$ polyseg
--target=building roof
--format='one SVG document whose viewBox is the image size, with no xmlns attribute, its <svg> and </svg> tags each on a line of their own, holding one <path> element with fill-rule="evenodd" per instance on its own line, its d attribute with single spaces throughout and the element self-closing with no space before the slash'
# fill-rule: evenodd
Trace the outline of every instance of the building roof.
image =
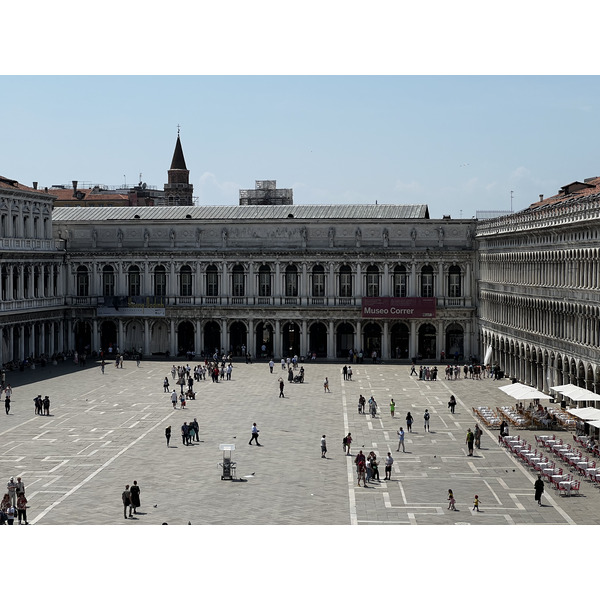
<svg viewBox="0 0 600 600">
<path fill-rule="evenodd" d="M 290 218 L 316 220 L 350 220 L 359 223 L 369 219 L 386 220 L 429 219 L 428 205 L 379 205 L 353 205 L 257 206 L 166 206 L 143 207 L 138 206 L 126 207 L 55 207 L 52 216 L 53 222 L 66 221 L 117 221 L 138 219 L 143 220 L 243 220 L 286 219 Z"/>
<path fill-rule="evenodd" d="M 557 194 L 551 197 L 540 200 L 530 205 L 526 211 L 534 210 L 547 207 L 561 203 L 574 201 L 596 195 L 600 194 L 600 177 L 594 177 L 583 180 L 584 182 L 576 181 L 562 187 Z"/>
<path fill-rule="evenodd" d="M 182 148 L 180 140 L 179 133 L 178 135 L 170 169 L 171 170 L 187 170 Z"/>
<path fill-rule="evenodd" d="M 36 189 L 32 187 L 26 186 L 18 182 L 18 181 L 7 178 L 0 175 L 0 189 L 20 190 L 23 191 L 37 193 L 46 193 L 42 190 Z"/>
<path fill-rule="evenodd" d="M 126 193 L 110 192 L 87 188 L 77 188 L 76 193 L 79 195 L 75 197 L 74 188 L 51 188 L 50 192 L 55 196 L 57 201 L 62 202 L 69 202 L 75 204 L 82 201 L 88 202 L 95 201 L 101 202 L 108 201 L 116 201 L 114 200 L 124 201 L 128 201 L 128 194 Z"/>
</svg>

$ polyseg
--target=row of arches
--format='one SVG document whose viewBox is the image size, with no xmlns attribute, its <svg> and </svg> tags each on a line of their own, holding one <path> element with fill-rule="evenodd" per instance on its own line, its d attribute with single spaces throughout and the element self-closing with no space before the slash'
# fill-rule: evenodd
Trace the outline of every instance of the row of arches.
<svg viewBox="0 0 600 600">
<path fill-rule="evenodd" d="M 569 383 L 600 394 L 600 365 L 591 360 L 585 360 L 568 353 L 523 341 L 512 337 L 500 335 L 484 329 L 482 333 L 482 341 L 485 348 L 491 349 L 491 355 L 490 362 L 498 364 L 505 374 L 549 394 L 552 387 Z"/>
<path fill-rule="evenodd" d="M 411 329 L 407 323 L 397 322 L 386 328 L 379 322 L 355 323 L 345 321 L 333 323 L 316 320 L 310 323 L 292 320 L 282 322 L 263 320 L 251 323 L 245 320 L 226 321 L 213 319 L 203 321 L 158 319 L 120 321 L 108 318 L 97 322 L 92 320 L 77 320 L 74 325 L 74 348 L 81 352 L 93 347 L 105 351 L 117 347 L 124 351 L 137 351 L 143 354 L 159 354 L 184 355 L 189 352 L 212 355 L 216 351 L 242 355 L 244 350 L 257 357 L 303 355 L 324 358 L 346 358 L 351 350 L 362 351 L 369 357 L 374 350 L 380 358 L 384 348 L 388 348 L 385 358 L 410 359 Z M 416 330 L 415 346 L 417 355 L 425 359 L 435 359 L 443 349 L 447 356 L 462 356 L 464 352 L 464 328 L 456 322 L 445 327 L 442 348 L 438 347 L 439 331 L 433 323 L 422 323 Z"/>
</svg>

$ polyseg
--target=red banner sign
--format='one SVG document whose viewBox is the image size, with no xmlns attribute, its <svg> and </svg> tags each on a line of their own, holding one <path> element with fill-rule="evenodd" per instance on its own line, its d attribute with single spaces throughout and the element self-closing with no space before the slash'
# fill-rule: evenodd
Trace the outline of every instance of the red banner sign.
<svg viewBox="0 0 600 600">
<path fill-rule="evenodd" d="M 404 319 L 427 318 L 435 318 L 436 314 L 436 298 L 382 297 L 364 297 L 362 300 L 362 318 L 379 319 Z"/>
</svg>

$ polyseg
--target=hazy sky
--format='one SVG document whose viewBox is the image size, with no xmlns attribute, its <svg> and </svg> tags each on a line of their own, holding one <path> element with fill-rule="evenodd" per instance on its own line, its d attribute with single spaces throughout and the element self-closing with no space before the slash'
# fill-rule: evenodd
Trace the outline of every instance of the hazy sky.
<svg viewBox="0 0 600 600">
<path fill-rule="evenodd" d="M 198 204 L 237 204 L 239 188 L 253 188 L 255 179 L 276 179 L 279 187 L 293 188 L 295 204 L 375 203 L 427 204 L 434 219 L 446 215 L 470 217 L 478 210 L 509 210 L 513 191 L 513 210 L 520 210 L 538 199 L 539 194 L 554 195 L 563 184 L 600 174 L 594 133 L 600 126 L 600 77 L 517 76 L 82 76 L 1 76 L 0 118 L 3 125 L 0 152 L 1 174 L 29 185 L 36 180 L 41 187 L 78 181 L 110 185 L 135 184 L 141 175 L 147 185 L 161 187 L 166 181 L 179 124 L 185 157 Z"/>
</svg>

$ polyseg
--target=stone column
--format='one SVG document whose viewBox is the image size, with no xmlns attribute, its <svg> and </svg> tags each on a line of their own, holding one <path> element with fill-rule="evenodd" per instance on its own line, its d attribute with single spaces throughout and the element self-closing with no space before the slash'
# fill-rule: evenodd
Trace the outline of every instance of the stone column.
<svg viewBox="0 0 600 600">
<path fill-rule="evenodd" d="M 337 298 L 338 294 L 336 290 L 336 286 L 335 267 L 333 263 L 330 263 L 329 268 L 329 275 L 327 283 L 327 292 L 325 300 L 327 305 L 334 303 L 333 299 Z"/>
<path fill-rule="evenodd" d="M 361 321 L 357 321 L 355 325 L 355 343 L 354 348 L 357 354 L 362 348 L 362 328 Z"/>
<path fill-rule="evenodd" d="M 309 279 L 308 270 L 306 262 L 302 262 L 302 278 L 300 288 L 300 300 L 301 304 L 305 304 L 308 305 L 309 303 L 308 299 L 309 295 Z"/>
<path fill-rule="evenodd" d="M 65 348 L 63 347 L 65 346 L 64 341 L 64 330 L 65 324 L 64 320 L 59 322 L 58 335 L 58 352 L 64 352 Z"/>
<path fill-rule="evenodd" d="M 24 325 L 20 325 L 19 328 L 19 354 L 18 359 L 22 361 L 25 357 L 25 344 Z"/>
<path fill-rule="evenodd" d="M 416 262 L 413 260 L 411 263 L 411 272 L 409 284 L 408 297 L 416 297 L 417 276 L 416 267 Z"/>
<path fill-rule="evenodd" d="M 275 265 L 275 270 L 274 293 L 274 300 L 275 304 L 281 304 L 281 288 L 282 286 L 280 270 L 280 262 L 276 260 Z"/>
<path fill-rule="evenodd" d="M 436 289 L 436 294 L 437 298 L 444 298 L 446 294 L 445 293 L 444 263 L 441 260 L 438 264 L 438 273 Z"/>
<path fill-rule="evenodd" d="M 327 342 L 327 359 L 336 359 L 335 336 L 335 330 L 333 321 L 328 321 Z"/>
<path fill-rule="evenodd" d="M 256 344 L 254 326 L 254 322 L 253 318 L 248 320 L 247 343 L 247 351 L 254 357 L 256 353 Z"/>
<path fill-rule="evenodd" d="M 390 359 L 391 357 L 389 339 L 389 324 L 387 320 L 383 320 L 383 329 L 381 351 L 381 358 Z"/>
<path fill-rule="evenodd" d="M 175 323 L 173 319 L 170 319 L 169 342 L 169 351 L 173 359 L 175 359 L 177 355 L 177 345 L 176 334 Z"/>
<path fill-rule="evenodd" d="M 410 323 L 410 327 L 409 350 L 409 360 L 417 356 L 418 343 L 417 322 L 411 319 Z"/>
<path fill-rule="evenodd" d="M 175 265 L 171 259 L 170 266 L 170 272 L 168 284 L 167 286 L 168 290 L 168 296 L 171 298 L 175 298 L 178 296 L 177 275 Z"/>
<path fill-rule="evenodd" d="M 445 353 L 445 331 L 444 333 L 445 323 L 441 320 L 437 320 L 437 337 L 436 346 L 437 344 L 436 353 L 436 359 L 440 359 L 442 349 Z"/>
<path fill-rule="evenodd" d="M 12 265 L 7 265 L 7 272 L 8 276 L 7 287 L 7 300 L 11 301 L 14 300 L 13 274 L 13 270 L 16 268 Z"/>
<path fill-rule="evenodd" d="M 45 354 L 46 350 L 45 343 L 45 335 L 46 323 L 44 322 L 43 321 L 40 325 L 39 349 L 39 355 L 41 355 Z"/>
<path fill-rule="evenodd" d="M 92 350 L 98 352 L 99 352 L 99 348 L 98 325 L 98 320 L 94 318 L 92 321 Z"/>
<path fill-rule="evenodd" d="M 273 344 L 273 353 L 276 359 L 281 357 L 282 353 L 281 348 L 282 348 L 280 328 L 280 322 L 278 318 L 275 322 L 275 328 Z"/>
<path fill-rule="evenodd" d="M 354 296 L 356 298 L 362 298 L 363 294 L 363 278 L 362 273 L 361 264 L 357 262 L 356 265 L 356 282 Z"/>
<path fill-rule="evenodd" d="M 230 291 L 229 270 L 227 261 L 224 260 L 222 264 L 221 275 L 221 304 L 229 304 L 228 298 L 229 300 Z M 224 350 L 228 351 L 227 346 Z"/>
<path fill-rule="evenodd" d="M 386 261 L 383 266 L 383 276 L 382 287 L 381 291 L 380 296 L 386 297 L 390 297 L 390 289 L 389 270 L 389 266 Z"/>
<path fill-rule="evenodd" d="M 468 356 L 473 354 L 472 345 L 472 332 L 471 321 L 470 319 L 465 322 L 465 340 L 464 355 L 467 360 Z"/>
<path fill-rule="evenodd" d="M 26 274 L 24 265 L 21 264 L 16 267 L 18 272 L 17 291 L 17 299 L 21 300 L 24 299 L 24 278 Z"/>
<path fill-rule="evenodd" d="M 473 296 L 471 288 L 471 263 L 467 262 L 465 267 L 464 286 L 463 296 L 465 299 L 465 306 L 469 307 L 472 306 L 472 298 Z"/>
<path fill-rule="evenodd" d="M 222 347 L 225 351 L 225 354 L 228 354 L 230 349 L 230 333 L 227 325 L 228 323 L 226 318 L 221 318 L 221 330 L 222 332 L 221 337 Z"/>
<path fill-rule="evenodd" d="M 254 298 L 256 294 L 256 285 L 254 269 L 254 261 L 250 261 L 248 264 L 248 269 L 246 277 L 246 296 L 249 300 L 249 303 L 254 303 Z M 247 346 L 247 351 L 250 351 Z"/>
<path fill-rule="evenodd" d="M 194 322 L 195 326 L 194 341 L 195 351 L 198 356 L 203 350 L 202 336 L 201 319 L 195 319 Z"/>
<path fill-rule="evenodd" d="M 4 360 L 3 343 L 3 333 L 4 329 L 2 325 L 0 325 L 0 369 L 3 364 L 4 364 Z"/>
</svg>

